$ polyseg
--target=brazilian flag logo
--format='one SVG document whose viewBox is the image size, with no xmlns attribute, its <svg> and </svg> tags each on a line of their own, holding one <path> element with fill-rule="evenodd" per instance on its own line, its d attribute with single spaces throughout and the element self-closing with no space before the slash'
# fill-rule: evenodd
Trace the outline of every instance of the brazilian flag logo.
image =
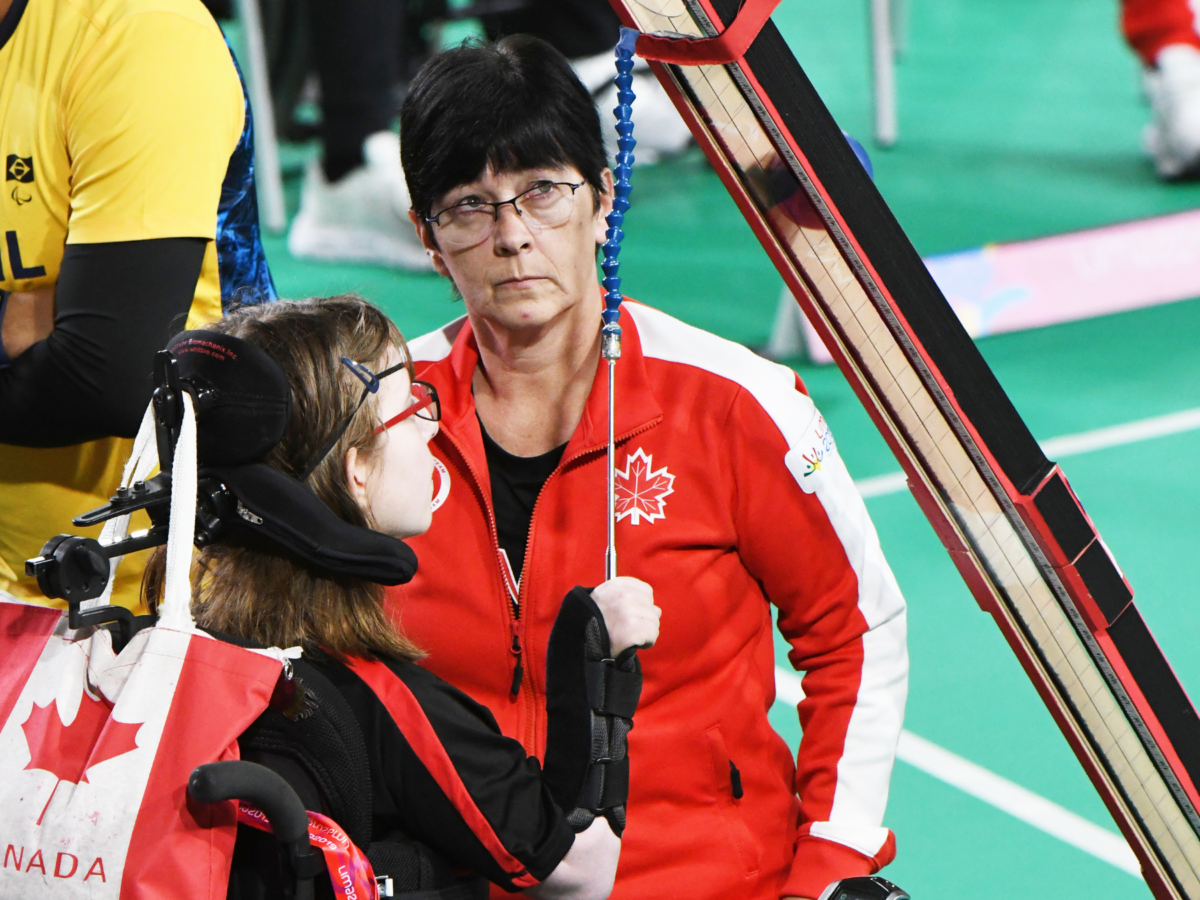
<svg viewBox="0 0 1200 900">
<path fill-rule="evenodd" d="M 32 183 L 34 180 L 33 157 L 21 157 L 15 154 L 8 154 L 6 162 L 6 181 L 15 181 L 19 183 Z"/>
</svg>

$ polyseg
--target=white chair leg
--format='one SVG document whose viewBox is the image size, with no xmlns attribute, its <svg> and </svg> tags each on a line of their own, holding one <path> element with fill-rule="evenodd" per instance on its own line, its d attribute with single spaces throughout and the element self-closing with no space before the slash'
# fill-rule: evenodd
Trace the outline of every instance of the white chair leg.
<svg viewBox="0 0 1200 900">
<path fill-rule="evenodd" d="M 895 77 L 895 46 L 893 42 L 892 11 L 892 0 L 870 0 L 875 124 L 875 139 L 877 144 L 883 147 L 889 147 L 895 144 L 898 136 Z"/>
<path fill-rule="evenodd" d="M 286 228 L 286 211 L 267 60 L 258 0 L 238 0 L 237 8 L 244 35 L 247 56 L 246 77 L 255 128 L 254 136 L 257 192 L 261 219 L 267 230 L 280 233 Z"/>
</svg>

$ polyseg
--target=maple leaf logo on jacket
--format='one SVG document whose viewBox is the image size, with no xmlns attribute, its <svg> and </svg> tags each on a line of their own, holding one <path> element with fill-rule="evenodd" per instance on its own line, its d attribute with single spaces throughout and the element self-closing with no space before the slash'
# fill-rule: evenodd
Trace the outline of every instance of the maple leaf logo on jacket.
<svg viewBox="0 0 1200 900">
<path fill-rule="evenodd" d="M 673 493 L 674 475 L 669 473 L 665 466 L 658 470 L 654 471 L 652 457 L 639 448 L 631 455 L 627 454 L 625 471 L 616 471 L 616 506 L 617 520 L 628 517 L 632 525 L 638 525 L 643 517 L 651 523 L 665 517 L 665 497 Z"/>
<path fill-rule="evenodd" d="M 78 711 L 70 725 L 64 725 L 55 699 L 45 706 L 34 705 L 29 716 L 22 725 L 31 758 L 25 769 L 37 769 L 53 773 L 58 780 L 38 820 L 39 825 L 59 784 L 64 781 L 75 784 L 87 782 L 86 771 L 95 765 L 138 748 L 134 738 L 142 725 L 121 723 L 110 717 L 111 708 L 101 700 L 94 699 L 84 690 Z"/>
</svg>

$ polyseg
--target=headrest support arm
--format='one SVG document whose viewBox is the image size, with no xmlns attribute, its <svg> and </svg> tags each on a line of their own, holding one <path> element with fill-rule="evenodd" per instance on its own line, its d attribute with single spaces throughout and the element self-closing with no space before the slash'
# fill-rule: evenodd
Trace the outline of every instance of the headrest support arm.
<svg viewBox="0 0 1200 900">
<path fill-rule="evenodd" d="M 329 575 L 354 577 L 387 585 L 406 583 L 416 572 L 415 553 L 399 539 L 344 521 L 323 503 L 302 482 L 261 461 L 281 438 L 291 416 L 290 386 L 281 368 L 258 346 L 224 333 L 194 330 L 178 336 L 155 357 L 153 407 L 160 474 L 119 490 L 108 502 L 73 519 L 75 526 L 88 527 L 142 509 L 151 517 L 151 529 L 109 544 L 63 534 L 49 540 L 39 557 L 27 561 L 26 568 L 47 596 L 67 599 L 72 608 L 102 595 L 109 579 L 108 567 L 96 562 L 167 543 L 172 484 L 170 474 L 182 422 L 184 391 L 190 394 L 197 412 L 197 443 L 200 456 L 194 542 L 199 548 L 217 542 L 280 549 L 303 563 Z"/>
<path fill-rule="evenodd" d="M 156 427 L 156 436 L 160 471 L 170 473 L 173 463 L 175 446 L 178 440 L 183 414 L 183 408 L 180 396 L 181 386 L 177 359 L 169 350 L 157 351 L 154 362 L 154 381 L 156 386 L 152 398 Z"/>
</svg>

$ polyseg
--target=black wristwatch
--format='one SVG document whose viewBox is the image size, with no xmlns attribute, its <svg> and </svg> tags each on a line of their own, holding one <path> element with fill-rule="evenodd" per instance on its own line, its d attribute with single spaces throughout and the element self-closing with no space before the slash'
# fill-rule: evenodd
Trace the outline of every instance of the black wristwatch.
<svg viewBox="0 0 1200 900">
<path fill-rule="evenodd" d="M 910 900 L 910 895 L 886 879 L 876 876 L 845 878 L 831 883 L 821 894 L 819 900 Z"/>
</svg>

